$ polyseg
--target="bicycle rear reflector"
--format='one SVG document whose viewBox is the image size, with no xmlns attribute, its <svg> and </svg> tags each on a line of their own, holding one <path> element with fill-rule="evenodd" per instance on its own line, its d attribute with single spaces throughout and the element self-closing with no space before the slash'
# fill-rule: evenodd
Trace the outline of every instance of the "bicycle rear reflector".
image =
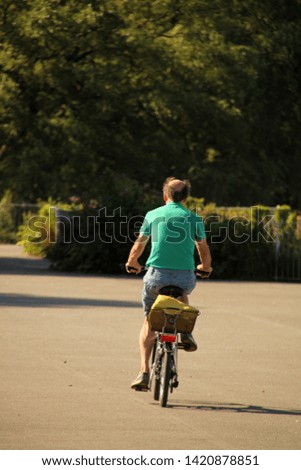
<svg viewBox="0 0 301 470">
<path fill-rule="evenodd" d="M 176 340 L 176 335 L 172 334 L 161 334 L 160 336 L 160 340 L 163 342 L 175 342 Z"/>
</svg>

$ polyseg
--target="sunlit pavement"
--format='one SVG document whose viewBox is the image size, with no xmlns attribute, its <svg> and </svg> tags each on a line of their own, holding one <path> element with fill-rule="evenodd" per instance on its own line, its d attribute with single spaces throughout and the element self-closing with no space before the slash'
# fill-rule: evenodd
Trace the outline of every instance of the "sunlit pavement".
<svg viewBox="0 0 301 470">
<path fill-rule="evenodd" d="M 0 245 L 0 449 L 301 449 L 301 383 L 300 370 L 301 348 L 301 286 L 296 284 L 251 283 L 200 281 L 190 299 L 191 304 L 200 308 L 202 314 L 198 319 L 194 334 L 199 346 L 195 353 L 179 352 L 180 387 L 170 396 L 169 406 L 163 410 L 152 398 L 151 393 L 135 392 L 129 388 L 139 369 L 138 332 L 143 318 L 140 303 L 142 278 L 70 275 L 48 271 L 47 262 L 22 255 L 20 247 Z"/>
</svg>

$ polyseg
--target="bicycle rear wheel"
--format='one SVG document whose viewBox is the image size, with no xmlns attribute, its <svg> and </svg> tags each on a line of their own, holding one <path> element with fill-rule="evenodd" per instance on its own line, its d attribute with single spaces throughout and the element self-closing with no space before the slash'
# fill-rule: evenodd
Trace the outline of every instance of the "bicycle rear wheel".
<svg viewBox="0 0 301 470">
<path fill-rule="evenodd" d="M 154 393 L 153 396 L 154 400 L 158 401 L 160 397 L 160 378 L 155 377 L 154 389 Z"/>
<path fill-rule="evenodd" d="M 156 337 L 155 342 L 153 347 L 152 356 L 152 366 L 153 370 L 155 367 L 154 374 L 154 391 L 153 396 L 154 400 L 158 401 L 160 397 L 160 377 L 159 373 L 161 366 L 161 358 L 156 359 L 159 361 L 155 365 L 157 347 L 158 343 L 158 339 Z"/>
<path fill-rule="evenodd" d="M 168 399 L 168 394 L 170 385 L 171 373 L 171 351 L 167 350 L 166 350 L 163 357 L 162 362 L 161 370 L 160 391 L 160 403 L 161 407 L 166 407 Z"/>
</svg>

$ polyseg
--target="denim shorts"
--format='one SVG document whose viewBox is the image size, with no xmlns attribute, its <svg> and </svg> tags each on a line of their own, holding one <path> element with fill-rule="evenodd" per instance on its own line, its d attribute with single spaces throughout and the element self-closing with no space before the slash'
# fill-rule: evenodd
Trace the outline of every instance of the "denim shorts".
<svg viewBox="0 0 301 470">
<path fill-rule="evenodd" d="M 172 285 L 182 288 L 186 294 L 190 294 L 195 287 L 196 283 L 196 278 L 193 270 L 178 270 L 158 268 L 150 267 L 144 277 L 144 285 L 142 293 L 142 302 L 144 310 L 144 314 L 148 315 L 152 305 L 156 299 L 159 293 L 159 291 L 162 287 Z"/>
</svg>

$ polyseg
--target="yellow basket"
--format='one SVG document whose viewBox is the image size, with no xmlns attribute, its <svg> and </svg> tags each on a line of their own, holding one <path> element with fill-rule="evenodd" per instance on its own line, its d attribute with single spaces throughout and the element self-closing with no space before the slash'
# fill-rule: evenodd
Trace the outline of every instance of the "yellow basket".
<svg viewBox="0 0 301 470">
<path fill-rule="evenodd" d="M 180 333 L 192 333 L 197 317 L 200 313 L 197 309 L 169 296 L 159 295 L 158 296 L 151 309 L 148 315 L 148 320 L 151 331 L 159 331 L 172 332 L 176 331 Z"/>
</svg>

